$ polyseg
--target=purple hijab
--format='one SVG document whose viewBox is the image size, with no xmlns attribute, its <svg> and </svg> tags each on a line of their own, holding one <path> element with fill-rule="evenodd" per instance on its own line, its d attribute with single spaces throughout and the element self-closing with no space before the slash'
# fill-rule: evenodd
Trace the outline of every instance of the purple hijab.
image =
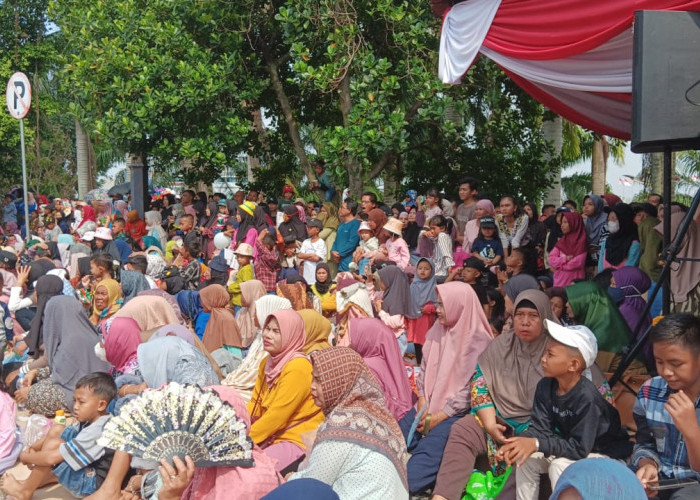
<svg viewBox="0 0 700 500">
<path fill-rule="evenodd" d="M 622 291 L 625 297 L 623 301 L 618 305 L 619 311 L 629 326 L 631 332 L 633 331 L 646 306 L 646 302 L 642 295 L 649 290 L 651 283 L 650 279 L 643 271 L 636 267 L 629 266 L 625 266 L 612 273 L 614 278 L 616 287 Z M 651 324 L 651 319 L 648 314 L 643 320 L 641 328 L 637 335 L 642 335 Z M 650 354 L 650 348 L 651 344 L 647 343 L 648 350 L 644 349 L 646 354 Z"/>
</svg>

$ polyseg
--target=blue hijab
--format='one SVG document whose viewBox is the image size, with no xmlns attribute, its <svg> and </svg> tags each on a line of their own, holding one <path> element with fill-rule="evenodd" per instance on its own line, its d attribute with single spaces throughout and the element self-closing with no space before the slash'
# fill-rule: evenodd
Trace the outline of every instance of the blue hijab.
<svg viewBox="0 0 700 500">
<path fill-rule="evenodd" d="M 615 460 L 599 458 L 589 458 L 574 462 L 562 474 L 550 499 L 557 500 L 563 491 L 569 488 L 574 488 L 583 500 L 605 499 L 626 500 L 635 500 L 647 498 L 644 489 L 634 473 L 624 465 Z"/>
</svg>

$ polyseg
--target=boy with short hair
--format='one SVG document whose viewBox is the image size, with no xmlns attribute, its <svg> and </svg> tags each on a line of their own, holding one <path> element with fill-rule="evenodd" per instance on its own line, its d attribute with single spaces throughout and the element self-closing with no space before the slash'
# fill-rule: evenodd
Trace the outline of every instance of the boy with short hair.
<svg viewBox="0 0 700 500">
<path fill-rule="evenodd" d="M 20 462 L 33 467 L 27 480 L 21 481 L 7 473 L 2 484 L 2 491 L 18 500 L 30 500 L 36 489 L 57 481 L 74 496 L 81 498 L 92 494 L 100 487 L 108 472 L 114 452 L 98 445 L 97 440 L 101 435 L 104 427 L 111 417 L 107 411 L 108 404 L 118 395 L 116 385 L 108 373 L 96 372 L 87 375 L 78 380 L 74 393 L 73 415 L 78 422 L 68 427 L 60 424 L 54 424 L 46 436 L 35 443 L 28 449 L 20 454 Z"/>
<path fill-rule="evenodd" d="M 650 338 L 659 375 L 645 382 L 639 391 L 633 412 L 637 427 L 636 442 L 630 463 L 649 496 L 654 496 L 657 492 L 646 487 L 657 480 L 690 478 L 698 480 L 700 473 L 700 319 L 691 314 L 672 314 L 661 320 L 651 331 Z M 700 483 L 670 491 L 658 492 L 659 498 L 676 500 L 700 498 Z"/>
<path fill-rule="evenodd" d="M 179 273 L 185 283 L 185 288 L 189 290 L 197 290 L 199 286 L 201 275 L 201 268 L 198 258 L 201 253 L 201 245 L 198 240 L 193 239 L 185 242 L 180 251 L 178 256 L 173 263 L 179 268 Z"/>
<path fill-rule="evenodd" d="M 254 261 L 254 269 L 256 278 L 262 282 L 268 293 L 276 293 L 277 272 L 279 265 L 279 258 L 276 249 L 276 239 L 269 233 L 268 229 L 263 229 L 260 233 L 255 243 L 258 254 L 258 258 Z"/>
<path fill-rule="evenodd" d="M 496 456 L 508 464 L 517 464 L 516 477 L 517 488 L 516 497 L 520 500 L 531 500 L 539 498 L 540 474 L 548 473 L 553 491 L 561 474 L 574 461 L 590 457 L 626 458 L 631 453 L 632 445 L 621 426 L 618 412 L 598 391 L 597 387 L 584 374 L 595 362 L 597 354 L 597 343 L 594 335 L 587 327 L 580 325 L 566 327 L 549 320 L 544 320 L 550 335 L 542 361 L 544 377 L 537 385 L 533 406 L 531 423 L 528 429 L 518 437 L 506 439 Z"/>
<path fill-rule="evenodd" d="M 316 269 L 318 262 L 324 262 L 327 254 L 327 248 L 325 242 L 320 238 L 319 234 L 323 227 L 323 223 L 317 219 L 310 219 L 307 224 L 307 231 L 309 238 L 304 240 L 297 256 L 301 264 L 303 276 L 309 286 L 315 284 L 316 280 Z"/>
<path fill-rule="evenodd" d="M 126 233 L 125 235 L 124 230 L 126 223 L 125 219 L 121 217 L 116 217 L 112 222 L 112 235 L 114 240 L 121 239 L 127 240 Z"/>
</svg>

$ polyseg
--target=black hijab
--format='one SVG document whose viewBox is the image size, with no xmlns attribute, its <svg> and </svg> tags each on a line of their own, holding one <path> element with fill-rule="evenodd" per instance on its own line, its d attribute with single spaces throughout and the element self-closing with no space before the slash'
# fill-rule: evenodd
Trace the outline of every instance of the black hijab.
<svg viewBox="0 0 700 500">
<path fill-rule="evenodd" d="M 281 233 L 285 242 L 291 241 L 292 236 L 297 241 L 304 241 L 308 236 L 305 224 L 299 219 L 296 205 L 291 204 L 284 207 L 284 214 L 290 217 L 289 221 L 282 222 L 279 226 L 279 230 Z"/>
<path fill-rule="evenodd" d="M 238 213 L 241 217 L 241 221 L 238 228 L 236 232 L 236 242 L 240 243 L 240 242 L 244 241 L 247 233 L 251 228 L 256 228 L 256 223 L 255 218 L 239 206 L 238 209 Z"/>
<path fill-rule="evenodd" d="M 49 300 L 55 296 L 61 295 L 63 290 L 63 282 L 59 277 L 51 275 L 46 275 L 38 278 L 35 289 L 37 296 L 37 306 L 36 313 L 30 324 L 30 330 L 25 339 L 25 343 L 27 344 L 30 354 L 34 354 L 43 343 L 43 319 L 44 311 Z"/>
<path fill-rule="evenodd" d="M 327 273 L 327 277 L 325 281 L 321 282 L 317 279 L 314 286 L 317 292 L 322 295 L 327 293 L 332 285 L 333 284 L 330 270 L 329 266 L 325 263 L 322 262 L 317 264 L 316 270 L 320 269 L 324 269 Z"/>
<path fill-rule="evenodd" d="M 610 210 L 617 215 L 619 223 L 619 231 L 608 236 L 605 243 L 605 259 L 614 266 L 616 266 L 623 262 L 626 258 L 632 242 L 639 239 L 636 225 L 634 222 L 634 212 L 630 205 L 623 203 L 618 203 Z"/>
</svg>

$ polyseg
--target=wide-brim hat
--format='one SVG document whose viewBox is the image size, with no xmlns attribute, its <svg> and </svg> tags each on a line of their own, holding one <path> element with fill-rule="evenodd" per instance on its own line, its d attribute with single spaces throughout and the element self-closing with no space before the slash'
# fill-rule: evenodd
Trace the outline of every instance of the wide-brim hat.
<svg viewBox="0 0 700 500">
<path fill-rule="evenodd" d="M 387 231 L 396 235 L 401 236 L 402 234 L 403 226 L 402 222 L 398 219 L 394 217 L 390 217 L 386 223 L 384 224 L 383 229 Z"/>
<path fill-rule="evenodd" d="M 252 246 L 246 243 L 240 243 L 236 249 L 234 253 L 237 255 L 240 255 L 252 257 L 254 255 Z"/>
<path fill-rule="evenodd" d="M 112 232 L 110 228 L 104 227 L 99 227 L 95 232 L 94 237 L 97 238 L 104 240 L 113 240 Z"/>
</svg>

